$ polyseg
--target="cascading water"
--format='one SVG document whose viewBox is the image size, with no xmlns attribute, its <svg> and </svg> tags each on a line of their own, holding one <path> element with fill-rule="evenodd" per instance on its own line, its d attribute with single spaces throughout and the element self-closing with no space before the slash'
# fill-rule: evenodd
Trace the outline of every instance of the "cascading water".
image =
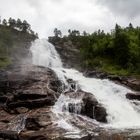
<svg viewBox="0 0 140 140">
<path fill-rule="evenodd" d="M 46 41 L 48 40 L 43 39 L 41 40 L 37 40 L 33 43 L 31 48 L 33 64 L 38 65 L 44 66 L 47 67 L 56 68 L 60 68 L 58 67 L 62 68 L 62 63 L 57 52 L 56 51 L 53 45 L 48 42 Z"/>
<path fill-rule="evenodd" d="M 77 82 L 80 87 L 83 91 L 89 92 L 93 94 L 101 104 L 103 104 L 107 111 L 108 115 L 108 124 L 104 126 L 107 126 L 115 128 L 140 128 L 140 112 L 135 108 L 137 107 L 125 98 L 126 93 L 131 92 L 133 92 L 126 88 L 116 84 L 108 80 L 102 80 L 94 78 L 88 78 L 83 76 L 83 74 L 73 69 L 69 69 L 63 68 L 61 60 L 55 49 L 55 47 L 48 42 L 48 41 L 44 39 L 45 40 L 36 40 L 32 45 L 31 49 L 33 60 L 33 64 L 38 65 L 44 66 L 53 69 L 58 76 L 63 82 L 67 87 L 68 85 L 67 81 L 65 77 L 69 78 L 67 79 L 72 79 Z M 62 106 L 72 102 L 79 103 L 81 99 L 71 99 L 67 98 L 64 94 L 62 94 L 56 103 L 55 107 L 55 111 L 57 110 L 60 114 L 62 111 Z M 63 124 L 66 125 L 66 124 L 61 122 L 62 124 L 59 124 L 62 126 Z M 79 108 L 80 110 L 80 107 L 78 107 L 77 112 Z M 70 126 L 67 127 L 70 128 Z"/>
</svg>

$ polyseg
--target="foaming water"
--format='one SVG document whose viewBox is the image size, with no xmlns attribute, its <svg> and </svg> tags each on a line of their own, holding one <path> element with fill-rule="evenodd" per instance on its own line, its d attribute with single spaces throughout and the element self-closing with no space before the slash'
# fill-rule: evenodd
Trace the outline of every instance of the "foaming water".
<svg viewBox="0 0 140 140">
<path fill-rule="evenodd" d="M 107 127 L 120 128 L 120 129 L 125 128 L 140 128 L 140 113 L 138 109 L 136 109 L 136 106 L 126 99 L 125 95 L 129 92 L 133 92 L 128 89 L 122 86 L 116 84 L 108 80 L 102 80 L 94 78 L 88 78 L 83 76 L 83 74 L 73 69 L 67 69 L 63 68 L 61 60 L 54 46 L 47 42 L 47 40 L 36 40 L 33 44 L 31 48 L 31 50 L 33 58 L 33 64 L 48 67 L 53 69 L 61 81 L 68 87 L 68 84 L 66 78 L 68 79 L 72 79 L 77 82 L 77 83 L 82 90 L 88 92 L 92 93 L 97 99 L 99 103 L 100 103 L 106 108 L 108 116 L 107 118 L 108 120 L 108 124 L 103 126 Z M 54 111 L 56 112 L 63 113 L 63 108 L 64 106 L 68 107 L 68 103 L 74 103 L 76 104 L 81 102 L 81 100 L 79 99 L 73 99 L 69 98 L 63 94 L 59 97 L 59 98 L 54 107 Z M 61 125 L 65 124 L 65 126 L 67 126 L 67 128 L 71 129 L 71 126 L 67 125 L 66 125 L 67 121 L 63 118 L 62 117 L 59 121 L 59 125 Z M 80 109 L 80 106 L 77 106 L 77 110 L 76 108 L 77 114 Z"/>
<path fill-rule="evenodd" d="M 34 41 L 36 42 L 33 42 L 31 49 L 30 49 L 32 53 L 32 59 L 33 57 L 32 62 L 33 64 L 47 67 L 56 68 L 60 67 L 60 68 L 62 67 L 62 63 L 58 54 L 55 49 L 53 45 L 51 44 L 45 39 L 39 40 L 40 39 L 36 40 Z"/>
<path fill-rule="evenodd" d="M 131 128 L 136 127 L 134 128 L 140 127 L 140 113 L 136 110 L 135 109 L 132 103 L 127 100 L 125 96 L 127 92 L 133 92 L 126 88 L 116 84 L 108 80 L 103 80 L 92 78 L 87 78 L 82 75 L 83 74 L 75 70 L 69 69 L 65 69 L 65 71 L 64 75 L 69 78 L 71 78 L 79 83 L 81 89 L 87 92 L 93 93 L 99 102 L 102 103 L 107 110 L 108 118 L 108 126 L 116 128 Z"/>
</svg>

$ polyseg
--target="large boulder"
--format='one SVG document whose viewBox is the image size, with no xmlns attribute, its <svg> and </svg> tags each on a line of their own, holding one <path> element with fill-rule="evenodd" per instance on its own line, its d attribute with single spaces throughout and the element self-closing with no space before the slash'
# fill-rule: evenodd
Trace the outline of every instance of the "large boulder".
<svg viewBox="0 0 140 140">
<path fill-rule="evenodd" d="M 90 93 L 85 93 L 85 95 L 84 95 L 82 100 L 84 105 L 83 106 L 81 114 L 82 112 L 82 114 L 87 116 L 91 118 L 95 118 L 96 120 L 94 113 L 95 109 L 95 105 L 96 107 L 98 103 L 94 95 Z"/>
<path fill-rule="evenodd" d="M 51 69 L 39 66 L 34 66 L 20 65 L 22 66 L 17 66 L 7 70 L 8 71 L 1 71 L 0 74 L 0 99 L 0 105 L 5 107 L 5 109 L 10 110 L 15 110 L 16 108 L 25 107 L 30 109 L 32 108 L 36 108 L 46 106 L 53 106 L 61 93 L 60 91 L 62 84 L 58 79 L 54 72 Z"/>
<path fill-rule="evenodd" d="M 78 91 L 76 92 L 66 92 L 65 94 L 66 98 L 70 98 L 73 100 L 70 100 L 68 104 L 67 103 L 67 107 L 64 103 L 64 107 L 63 110 L 66 110 L 70 112 L 71 113 L 75 113 L 83 115 L 89 117 L 93 119 L 95 119 L 100 122 L 105 122 L 106 124 L 107 120 L 106 118 L 107 116 L 106 109 L 100 104 L 98 102 L 94 95 L 90 93 L 82 91 Z"/>
</svg>

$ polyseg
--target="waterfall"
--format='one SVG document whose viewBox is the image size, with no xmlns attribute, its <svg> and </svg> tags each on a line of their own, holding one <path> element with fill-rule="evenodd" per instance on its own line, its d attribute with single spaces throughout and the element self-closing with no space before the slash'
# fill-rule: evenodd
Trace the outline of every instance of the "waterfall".
<svg viewBox="0 0 140 140">
<path fill-rule="evenodd" d="M 33 64 L 41 66 L 49 67 L 54 68 L 58 68 L 58 67 L 62 68 L 62 63 L 58 54 L 55 49 L 53 45 L 48 42 L 48 41 L 44 39 L 41 40 L 37 39 L 39 40 L 35 40 L 35 42 L 33 42 L 31 49 L 30 49 L 32 53 L 32 58 L 33 58 L 32 60 Z"/>
<path fill-rule="evenodd" d="M 127 92 L 132 92 L 132 91 L 120 85 L 118 85 L 106 79 L 107 80 L 102 80 L 94 78 L 88 78 L 83 76 L 83 74 L 76 70 L 63 68 L 63 66 L 60 58 L 55 48 L 52 44 L 48 43 L 48 41 L 44 39 L 40 40 L 36 40 L 32 45 L 31 50 L 32 54 L 33 64 L 48 67 L 54 70 L 57 75 L 64 84 L 68 85 L 68 84 L 65 77 L 69 78 L 67 79 L 72 79 L 77 82 L 77 83 L 82 90 L 94 94 L 98 101 L 100 103 L 106 108 L 108 116 L 107 118 L 108 120 L 108 124 L 104 126 L 106 127 L 121 128 L 140 128 L 140 113 L 136 108 L 136 106 L 129 101 L 125 96 Z M 68 98 L 64 95 L 62 94 L 56 103 L 55 108 L 57 110 L 61 113 L 63 110 L 62 111 L 62 106 L 66 105 L 67 107 L 68 103 L 75 102 L 75 104 L 80 102 L 80 99 L 75 99 Z M 76 112 L 78 112 L 78 109 L 80 109 L 79 105 Z"/>
</svg>

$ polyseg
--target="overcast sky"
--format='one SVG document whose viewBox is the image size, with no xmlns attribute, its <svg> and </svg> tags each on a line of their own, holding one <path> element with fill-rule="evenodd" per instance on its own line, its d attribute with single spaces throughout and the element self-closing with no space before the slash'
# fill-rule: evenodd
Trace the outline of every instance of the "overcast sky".
<svg viewBox="0 0 140 140">
<path fill-rule="evenodd" d="M 81 32 L 85 30 L 91 33 L 100 28 L 100 29 L 104 29 L 105 31 L 109 31 L 113 28 L 116 23 L 120 24 L 122 26 L 127 26 L 130 22 L 136 26 L 140 26 L 140 0 L 0 0 L 0 16 L 3 18 L 9 18 L 9 17 L 25 19 L 31 24 L 33 30 L 37 32 L 38 32 L 40 37 L 46 37 L 52 34 L 55 27 L 59 29 L 64 33 L 66 33 L 68 29 L 76 29 L 81 31 Z"/>
</svg>

